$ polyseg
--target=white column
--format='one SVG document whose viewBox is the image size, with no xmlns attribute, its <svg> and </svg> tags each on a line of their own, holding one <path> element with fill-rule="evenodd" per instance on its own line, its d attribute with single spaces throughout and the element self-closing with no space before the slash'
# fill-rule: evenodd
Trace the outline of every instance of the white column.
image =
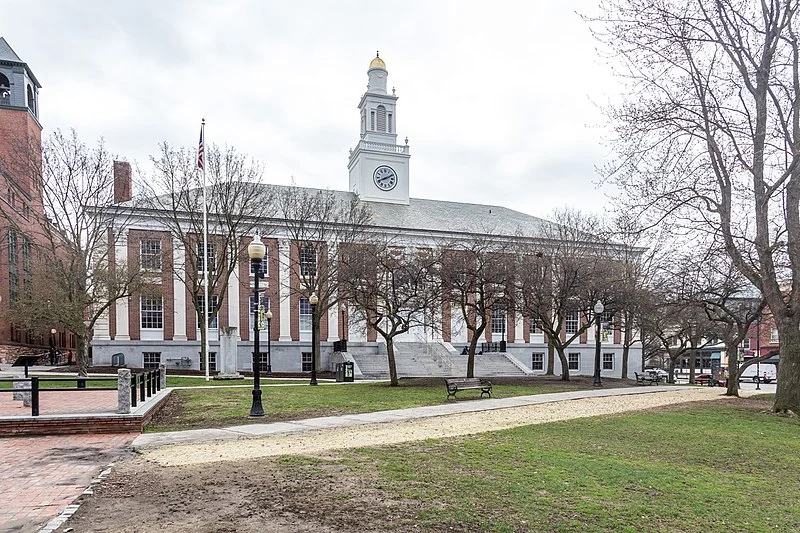
<svg viewBox="0 0 800 533">
<path fill-rule="evenodd" d="M 517 343 L 524 343 L 524 333 L 523 329 L 524 325 L 524 321 L 523 317 L 521 313 L 517 312 L 515 315 L 515 339 L 512 340 L 512 342 Z"/>
<path fill-rule="evenodd" d="M 339 324 L 338 320 L 339 316 L 339 308 L 338 304 L 329 308 L 328 313 L 328 342 L 340 341 L 339 332 Z"/>
<path fill-rule="evenodd" d="M 174 325 L 173 340 L 179 341 L 183 341 L 187 340 L 186 331 L 186 289 L 184 282 L 176 273 L 185 270 L 185 249 L 180 241 L 173 239 L 173 298 L 174 304 L 173 308 L 174 316 Z"/>
<path fill-rule="evenodd" d="M 128 315 L 129 302 L 134 303 L 134 298 L 120 298 L 115 302 L 116 314 L 116 329 L 115 340 L 130 340 L 129 324 Z M 128 257 L 127 242 L 128 232 L 124 231 L 115 244 L 115 256 L 116 260 L 128 265 Z"/>
<path fill-rule="evenodd" d="M 233 266 L 228 281 L 227 293 L 228 315 L 228 326 L 236 327 L 237 334 L 236 341 L 241 340 L 240 329 L 240 312 L 239 308 L 240 300 L 240 281 L 238 264 Z M 267 285 L 266 280 L 263 284 Z"/>
<path fill-rule="evenodd" d="M 290 327 L 291 319 L 290 283 L 291 279 L 290 274 L 291 270 L 289 253 L 290 247 L 289 241 L 283 238 L 279 242 L 279 256 L 280 310 L 280 334 L 279 341 L 291 341 L 291 331 Z"/>
</svg>

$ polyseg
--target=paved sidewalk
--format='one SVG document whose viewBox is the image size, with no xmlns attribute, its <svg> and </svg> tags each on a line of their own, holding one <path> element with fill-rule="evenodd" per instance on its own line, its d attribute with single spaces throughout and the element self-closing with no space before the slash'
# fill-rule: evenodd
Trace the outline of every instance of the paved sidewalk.
<svg viewBox="0 0 800 533">
<path fill-rule="evenodd" d="M 131 452 L 129 446 L 136 434 L 105 434 L 101 435 L 82 435 L 0 438 L 0 531 L 35 531 L 60 514 L 89 486 L 92 480 L 110 463 Z"/>
<path fill-rule="evenodd" d="M 620 396 L 642 394 L 655 394 L 680 389 L 673 386 L 652 386 L 632 388 L 596 389 L 513 397 L 498 399 L 486 399 L 471 401 L 455 401 L 448 404 L 367 413 L 315 418 L 293 421 L 235 426 L 217 429 L 203 429 L 161 433 L 151 433 L 139 435 L 133 442 L 133 447 L 142 449 L 174 444 L 184 444 L 237 439 L 316 430 L 329 428 L 362 425 L 386 422 L 394 422 L 456 414 L 525 406 L 588 398 Z"/>
</svg>

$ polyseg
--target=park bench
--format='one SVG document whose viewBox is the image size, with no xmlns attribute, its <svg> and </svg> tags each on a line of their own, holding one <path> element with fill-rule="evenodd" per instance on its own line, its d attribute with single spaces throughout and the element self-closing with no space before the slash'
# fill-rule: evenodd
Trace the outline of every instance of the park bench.
<svg viewBox="0 0 800 533">
<path fill-rule="evenodd" d="M 452 396 L 455 400 L 455 395 L 458 391 L 470 389 L 481 389 L 481 398 L 486 393 L 490 398 L 492 386 L 490 381 L 479 378 L 446 378 L 445 380 L 448 392 L 448 399 Z"/>
<path fill-rule="evenodd" d="M 661 381 L 661 377 L 657 374 L 641 374 L 634 372 L 637 384 L 643 384 L 647 383 L 651 385 L 654 383 L 657 384 Z"/>
</svg>

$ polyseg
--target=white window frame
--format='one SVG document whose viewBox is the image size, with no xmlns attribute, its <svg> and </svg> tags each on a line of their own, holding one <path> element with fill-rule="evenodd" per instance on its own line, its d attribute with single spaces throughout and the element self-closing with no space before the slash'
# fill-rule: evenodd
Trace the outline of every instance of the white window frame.
<svg viewBox="0 0 800 533">
<path fill-rule="evenodd" d="M 254 298 L 251 294 L 248 299 L 249 309 L 249 331 L 253 332 L 254 321 L 256 318 L 256 303 Z M 270 308 L 270 300 L 268 296 L 261 296 L 260 300 L 265 314 Z M 265 317 L 263 327 L 259 327 L 259 332 L 262 333 L 266 330 L 266 319 Z"/>
<path fill-rule="evenodd" d="M 206 320 L 208 323 L 208 318 L 212 312 L 217 311 L 219 304 L 219 295 L 210 295 L 211 307 L 206 312 Z M 211 330 L 218 329 L 219 317 L 218 311 L 208 326 L 208 329 Z M 205 298 L 204 294 L 199 294 L 199 301 L 201 312 L 205 310 Z M 198 325 L 198 331 L 200 328 L 199 323 Z"/>
<path fill-rule="evenodd" d="M 499 335 L 506 333 L 506 311 L 503 307 L 492 308 L 491 329 L 491 333 Z"/>
<path fill-rule="evenodd" d="M 773 343 L 778 343 L 779 341 L 779 336 L 778 329 L 774 327 L 771 329 L 770 342 Z"/>
<path fill-rule="evenodd" d="M 577 352 L 567 353 L 568 369 L 571 371 L 580 371 L 580 353 Z"/>
<path fill-rule="evenodd" d="M 312 359 L 313 355 L 313 351 L 311 352 L 301 352 L 301 372 L 311 372 L 313 364 Z"/>
<path fill-rule="evenodd" d="M 152 298 L 142 295 L 140 298 L 140 330 L 163 330 L 164 319 L 163 300 L 162 296 Z M 146 323 L 155 325 L 145 325 Z"/>
<path fill-rule="evenodd" d="M 750 339 L 749 337 L 742 339 L 742 349 L 750 349 Z"/>
<path fill-rule="evenodd" d="M 579 329 L 580 325 L 580 316 L 578 311 L 567 311 L 565 315 L 565 321 L 564 326 L 565 332 L 567 336 L 571 336 L 577 333 Z"/>
<path fill-rule="evenodd" d="M 298 324 L 301 340 L 310 340 L 313 326 L 313 318 L 311 312 L 311 305 L 308 299 L 302 297 L 299 298 L 298 307 L 299 319 Z"/>
<path fill-rule="evenodd" d="M 612 371 L 614 370 L 615 362 L 615 353 L 603 353 L 602 356 L 601 366 L 601 370 L 605 370 Z"/>
<path fill-rule="evenodd" d="M 216 257 L 214 245 L 211 242 L 207 243 L 208 257 L 208 272 L 216 272 Z M 203 250 L 203 241 L 197 243 L 197 272 L 203 274 L 204 259 Z"/>
<path fill-rule="evenodd" d="M 531 369 L 534 371 L 545 371 L 545 354 L 541 352 L 533 352 L 531 360 Z M 539 368 L 536 367 L 539 366 Z"/>
<path fill-rule="evenodd" d="M 303 279 L 313 277 L 315 277 L 317 273 L 317 251 L 315 246 L 310 245 L 308 246 L 301 246 L 298 251 L 299 271 L 300 277 Z"/>
<path fill-rule="evenodd" d="M 162 254 L 161 239 L 142 239 L 140 242 L 140 266 L 142 270 L 156 272 L 160 272 L 162 269 Z"/>
</svg>

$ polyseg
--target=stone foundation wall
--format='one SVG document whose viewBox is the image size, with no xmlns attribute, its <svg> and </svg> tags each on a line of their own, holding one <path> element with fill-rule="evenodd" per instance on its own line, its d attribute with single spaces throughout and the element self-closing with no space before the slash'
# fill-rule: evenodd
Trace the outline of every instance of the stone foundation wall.
<svg viewBox="0 0 800 533">
<path fill-rule="evenodd" d="M 4 344 L 0 344 L 0 363 L 5 364 L 12 364 L 20 355 L 33 355 L 42 353 L 42 349 L 26 346 Z"/>
</svg>

